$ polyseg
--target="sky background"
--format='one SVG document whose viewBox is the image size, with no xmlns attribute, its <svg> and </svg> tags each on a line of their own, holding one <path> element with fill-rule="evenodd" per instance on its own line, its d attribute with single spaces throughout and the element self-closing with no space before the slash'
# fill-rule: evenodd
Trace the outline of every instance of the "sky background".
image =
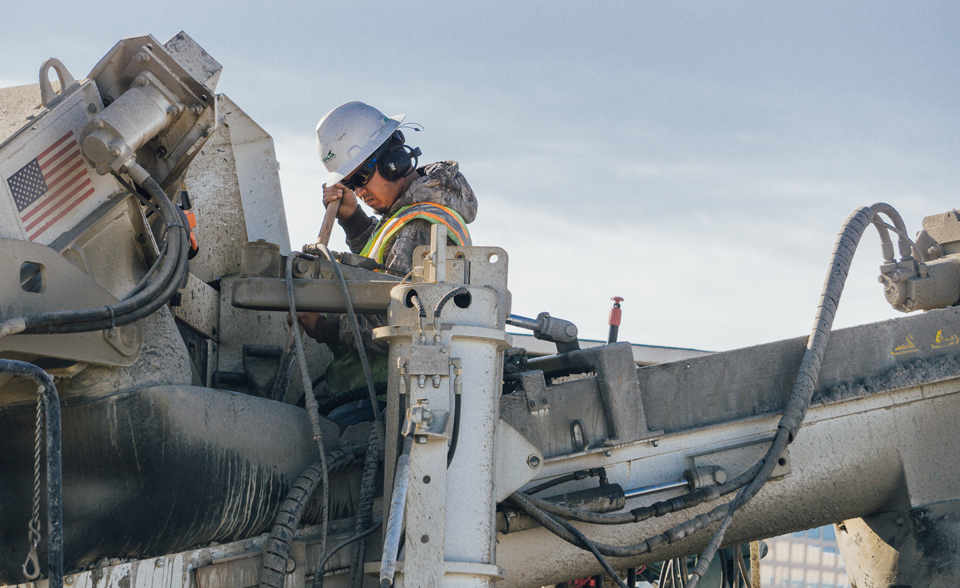
<svg viewBox="0 0 960 588">
<path fill-rule="evenodd" d="M 471 229 L 475 244 L 500 246 L 508 250 L 514 313 L 533 317 L 542 310 L 577 323 L 583 338 L 605 339 L 611 295 L 624 297 L 621 341 L 719 351 L 808 334 L 835 238 L 845 217 L 857 207 L 885 201 L 900 211 L 912 233 L 919 230 L 922 217 L 956 208 L 960 186 L 960 4 L 953 2 L 475 2 L 283 2 L 166 2 L 150 4 L 53 2 L 40 16 L 25 1 L 4 9 L 0 38 L 0 87 L 33 83 L 44 59 L 58 56 L 79 79 L 121 38 L 149 33 L 163 42 L 183 29 L 225 67 L 217 91 L 229 96 L 275 138 L 292 247 L 314 240 L 321 221 L 320 187 L 327 177 L 316 153 L 314 129 L 321 115 L 345 101 L 360 100 L 423 125 L 425 131 L 406 135 L 424 154 L 422 161 L 455 159 L 480 199 L 479 214 Z M 850 326 L 899 316 L 885 304 L 876 276 L 881 261 L 878 238 L 873 230 L 861 242 L 834 327 Z M 330 245 L 345 250 L 339 229 Z"/>
</svg>

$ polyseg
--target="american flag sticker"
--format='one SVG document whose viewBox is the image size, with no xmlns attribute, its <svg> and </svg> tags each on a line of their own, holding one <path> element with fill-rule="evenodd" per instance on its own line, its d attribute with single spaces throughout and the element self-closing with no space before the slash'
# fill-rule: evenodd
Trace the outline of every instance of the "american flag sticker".
<svg viewBox="0 0 960 588">
<path fill-rule="evenodd" d="M 89 166 L 82 158 L 78 143 L 71 130 L 6 180 L 13 196 L 21 220 L 29 240 L 33 241 L 95 192 L 89 174 Z"/>
</svg>

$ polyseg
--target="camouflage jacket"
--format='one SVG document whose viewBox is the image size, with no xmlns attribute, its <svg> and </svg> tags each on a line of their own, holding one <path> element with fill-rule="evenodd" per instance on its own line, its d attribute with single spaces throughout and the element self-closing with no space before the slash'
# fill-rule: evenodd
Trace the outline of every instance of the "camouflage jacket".
<svg viewBox="0 0 960 588">
<path fill-rule="evenodd" d="M 454 210 L 469 224 L 475 219 L 477 210 L 477 198 L 459 169 L 458 162 L 442 161 L 419 168 L 414 172 L 420 175 L 394 203 L 389 211 L 380 218 L 367 217 L 365 225 L 353 218 L 344 223 L 347 234 L 347 243 L 353 253 L 359 254 L 381 224 L 386 223 L 400 208 L 424 202 L 440 204 Z M 386 245 L 385 264 L 405 274 L 412 270 L 412 254 L 417 245 L 429 245 L 431 223 L 421 219 L 415 219 L 406 224 Z M 386 352 L 386 347 L 372 342 L 372 329 L 387 324 L 386 315 L 358 315 L 362 340 L 367 349 Z M 342 345 L 354 347 L 353 334 L 347 316 L 343 315 L 340 322 L 340 339 Z M 366 216 L 358 207 L 358 213 Z"/>
</svg>

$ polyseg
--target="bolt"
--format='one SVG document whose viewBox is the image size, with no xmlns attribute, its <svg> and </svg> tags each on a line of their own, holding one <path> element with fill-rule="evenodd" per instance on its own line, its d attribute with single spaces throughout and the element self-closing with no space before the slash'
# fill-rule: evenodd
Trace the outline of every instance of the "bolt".
<svg viewBox="0 0 960 588">
<path fill-rule="evenodd" d="M 332 523 L 331 528 L 334 531 L 338 531 L 339 529 L 339 525 L 337 524 L 333 524 Z"/>
<path fill-rule="evenodd" d="M 604 454 L 607 457 L 611 457 L 612 455 L 612 451 L 610 450 L 606 450 L 605 449 Z"/>
<path fill-rule="evenodd" d="M 532 400 L 528 400 L 528 405 L 530 408 L 534 408 L 536 406 L 536 402 L 535 401 L 531 399 Z"/>
<path fill-rule="evenodd" d="M 445 346 L 441 348 L 441 353 L 443 354 L 447 354 L 449 350 L 449 348 Z"/>
<path fill-rule="evenodd" d="M 655 439 L 652 442 L 653 447 L 658 447 L 660 443 L 659 440 Z"/>
<path fill-rule="evenodd" d="M 544 397 L 542 398 L 541 399 L 541 403 L 546 404 L 548 404 L 548 398 Z"/>
<path fill-rule="evenodd" d="M 421 542 L 425 544 L 429 542 L 429 536 L 426 534 L 425 534 L 421 536 Z"/>
<path fill-rule="evenodd" d="M 181 110 L 180 106 L 174 104 L 174 105 L 169 106 L 167 110 L 167 114 L 173 117 L 175 117 L 179 115 L 181 111 Z"/>
<path fill-rule="evenodd" d="M 102 176 L 106 175 L 110 173 L 110 166 L 105 163 L 97 164 L 96 171 L 97 174 Z"/>
<path fill-rule="evenodd" d="M 68 576 L 64 578 L 64 582 L 68 585 L 73 585 L 75 580 L 76 579 L 72 576 Z"/>
<path fill-rule="evenodd" d="M 530 455 L 527 460 L 527 463 L 530 468 L 535 468 L 539 466 L 541 461 L 538 455 Z"/>
<path fill-rule="evenodd" d="M 913 310 L 916 306 L 916 302 L 912 299 L 909 298 L 904 301 L 903 306 L 907 309 L 909 310 Z"/>
<path fill-rule="evenodd" d="M 100 129 L 104 128 L 105 124 L 103 120 L 99 118 L 98 118 L 93 121 L 93 125 L 95 128 Z"/>
<path fill-rule="evenodd" d="M 302 274 L 307 272 L 309 268 L 309 263 L 305 259 L 299 258 L 296 263 L 296 268 L 297 272 Z"/>
<path fill-rule="evenodd" d="M 903 525 L 905 521 L 903 517 L 901 516 L 896 519 L 896 524 L 899 525 Z"/>
<path fill-rule="evenodd" d="M 433 378 L 433 384 L 434 388 L 439 388 L 440 386 L 441 380 L 441 376 L 439 375 L 434 375 Z"/>
<path fill-rule="evenodd" d="M 425 375 L 419 375 L 418 378 L 418 384 L 420 388 L 424 388 L 425 387 L 426 377 Z"/>
<path fill-rule="evenodd" d="M 418 444 L 424 444 L 427 442 L 427 438 L 424 436 L 419 436 L 416 438 Z"/>
<path fill-rule="evenodd" d="M 577 334 L 577 327 L 574 325 L 567 325 L 565 328 L 565 334 L 569 337 L 575 337 Z"/>
<path fill-rule="evenodd" d="M 135 57 L 135 61 L 138 63 L 142 63 L 148 60 L 149 59 L 147 55 L 146 54 L 141 52 L 142 53 L 138 53 Z"/>
<path fill-rule="evenodd" d="M 111 338 L 116 338 L 118 334 L 118 330 L 117 327 L 111 327 L 108 331 L 108 337 Z"/>
<path fill-rule="evenodd" d="M 252 540 L 248 540 L 244 542 L 244 548 L 247 549 L 252 549 L 256 546 Z"/>
<path fill-rule="evenodd" d="M 110 154 L 115 157 L 119 157 L 121 153 L 121 149 L 120 148 L 116 146 L 112 146 L 109 150 Z"/>
<path fill-rule="evenodd" d="M 163 558 L 157 558 L 155 561 L 155 566 L 158 567 L 164 567 L 165 563 L 165 562 Z"/>
<path fill-rule="evenodd" d="M 147 80 L 145 76 L 141 75 L 142 76 L 138 76 L 134 81 L 135 86 L 145 86 L 147 82 Z"/>
<path fill-rule="evenodd" d="M 202 112 L 203 108 L 198 104 L 194 104 L 190 106 L 190 112 L 194 115 L 198 115 Z"/>
<path fill-rule="evenodd" d="M 93 113 L 97 113 L 98 109 L 97 105 L 93 103 L 89 103 L 87 107 L 88 112 Z"/>
</svg>

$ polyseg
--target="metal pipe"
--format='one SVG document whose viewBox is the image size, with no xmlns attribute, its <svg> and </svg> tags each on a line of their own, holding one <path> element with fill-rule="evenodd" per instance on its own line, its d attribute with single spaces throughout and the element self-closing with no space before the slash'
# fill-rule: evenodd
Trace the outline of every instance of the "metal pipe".
<svg viewBox="0 0 960 588">
<path fill-rule="evenodd" d="M 513 314 L 511 314 L 506 320 L 506 324 L 533 331 L 539 330 L 539 325 L 538 320 Z"/>
<path fill-rule="evenodd" d="M 626 499 L 662 492 L 675 489 L 687 488 L 689 484 L 687 480 L 683 479 L 682 480 L 653 485 L 625 491 L 624 495 Z"/>
</svg>

